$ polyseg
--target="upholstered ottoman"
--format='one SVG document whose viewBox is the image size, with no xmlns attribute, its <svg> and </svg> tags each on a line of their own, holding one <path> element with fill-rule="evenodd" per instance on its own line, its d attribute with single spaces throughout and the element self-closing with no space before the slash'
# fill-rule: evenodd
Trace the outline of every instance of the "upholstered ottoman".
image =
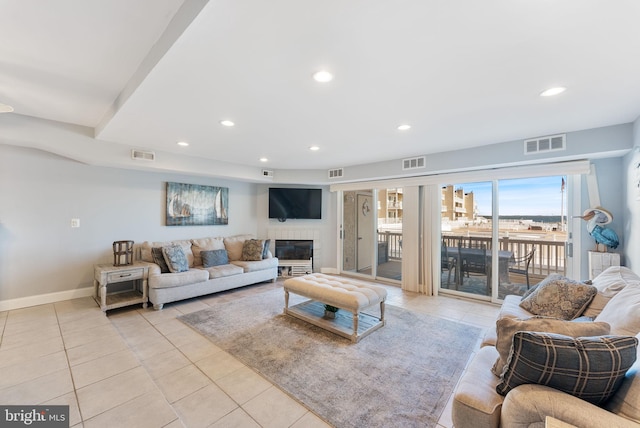
<svg viewBox="0 0 640 428">
<path fill-rule="evenodd" d="M 303 320 L 350 339 L 355 342 L 384 325 L 384 307 L 387 293 L 385 288 L 368 282 L 343 277 L 320 274 L 310 274 L 304 276 L 287 279 L 284 283 L 285 301 L 285 313 Z M 332 320 L 324 318 L 324 303 L 349 312 L 350 316 L 338 316 Z M 311 299 L 311 300 L 289 307 L 289 293 L 293 293 Z M 380 304 L 380 313 L 379 317 L 363 313 L 362 310 Z"/>
</svg>

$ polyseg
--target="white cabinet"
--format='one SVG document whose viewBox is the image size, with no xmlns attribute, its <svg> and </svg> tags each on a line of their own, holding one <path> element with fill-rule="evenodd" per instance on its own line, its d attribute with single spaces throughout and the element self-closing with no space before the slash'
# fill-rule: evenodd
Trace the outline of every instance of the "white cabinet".
<svg viewBox="0 0 640 428">
<path fill-rule="evenodd" d="M 614 253 L 602 252 L 588 251 L 589 263 L 589 279 L 593 279 L 606 269 L 611 266 L 620 266 L 620 253 Z"/>
</svg>

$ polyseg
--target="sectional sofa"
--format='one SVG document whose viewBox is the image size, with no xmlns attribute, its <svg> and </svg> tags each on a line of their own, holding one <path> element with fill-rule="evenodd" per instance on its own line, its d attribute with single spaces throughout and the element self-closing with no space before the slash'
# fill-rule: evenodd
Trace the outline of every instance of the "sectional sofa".
<svg viewBox="0 0 640 428">
<path fill-rule="evenodd" d="M 455 428 L 544 427 L 548 416 L 569 425 L 583 428 L 620 427 L 638 427 L 640 423 L 640 360 L 637 353 L 637 340 L 640 336 L 640 277 L 626 267 L 610 267 L 592 281 L 591 287 L 595 287 L 595 294 L 571 308 L 571 302 L 562 302 L 560 309 L 577 309 L 570 318 L 581 316 L 570 321 L 551 317 L 537 317 L 522 306 L 522 296 L 506 296 L 494 329 L 490 329 L 485 336 L 481 348 L 471 360 L 454 393 L 452 416 Z M 601 347 L 598 358 L 584 358 L 596 347 Z M 569 380 L 566 384 L 558 383 L 558 374 L 568 374 Z M 548 295 L 548 302 L 560 303 L 559 294 Z M 572 390 L 561 391 L 567 386 L 580 385 Z M 575 367 L 571 361 L 576 352 Z"/>
<path fill-rule="evenodd" d="M 257 283 L 276 280 L 278 273 L 278 259 L 271 255 L 268 241 L 257 240 L 251 235 L 238 235 L 229 237 L 212 237 L 162 242 L 144 242 L 140 247 L 140 260 L 150 263 L 148 282 L 149 292 L 149 299 L 155 310 L 161 310 L 166 303 L 192 298 Z M 166 259 L 167 249 L 177 249 L 180 256 L 184 255 L 183 265 L 176 263 L 177 269 L 170 269 Z"/>
</svg>

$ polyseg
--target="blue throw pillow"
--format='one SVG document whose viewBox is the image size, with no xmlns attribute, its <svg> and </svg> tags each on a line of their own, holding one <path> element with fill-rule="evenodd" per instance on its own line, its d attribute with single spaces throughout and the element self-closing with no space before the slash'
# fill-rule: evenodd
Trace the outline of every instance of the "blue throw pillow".
<svg viewBox="0 0 640 428">
<path fill-rule="evenodd" d="M 211 250 L 201 251 L 201 256 L 203 261 L 203 265 L 205 268 L 223 265 L 228 264 L 229 262 L 227 251 L 224 249 L 217 250 Z"/>
<path fill-rule="evenodd" d="M 171 273 L 175 273 L 187 271 L 189 270 L 189 266 L 187 258 L 181 246 L 173 245 L 175 246 L 168 246 L 162 247 L 163 255 L 169 269 Z"/>
<path fill-rule="evenodd" d="M 545 385 L 575 396 L 596 405 L 603 403 L 613 396 L 624 380 L 626 373 L 636 360 L 638 339 L 630 336 L 600 336 L 575 338 L 557 334 L 522 331 L 514 333 L 513 343 L 506 367 L 496 388 L 498 394 L 505 395 L 512 389 L 522 384 L 536 384 Z"/>
</svg>

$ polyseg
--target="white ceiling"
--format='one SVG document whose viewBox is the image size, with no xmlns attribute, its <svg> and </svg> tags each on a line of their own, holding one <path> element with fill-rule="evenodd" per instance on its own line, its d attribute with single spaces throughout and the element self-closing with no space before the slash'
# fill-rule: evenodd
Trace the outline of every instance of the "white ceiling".
<svg viewBox="0 0 640 428">
<path fill-rule="evenodd" d="M 0 0 L 0 102 L 14 106 L 16 114 L 93 127 L 101 144 L 119 143 L 142 149 L 158 150 L 252 166 L 280 169 L 323 169 L 368 163 L 629 122 L 640 115 L 640 2 L 636 0 L 484 0 L 328 0 L 320 1 L 298 0 Z M 311 78 L 318 69 L 328 69 L 336 76 L 332 82 L 320 85 Z M 567 92 L 552 98 L 539 97 L 540 92 L 552 86 L 567 86 Z M 232 119 L 237 125 L 230 129 L 219 124 L 222 119 Z M 403 133 L 395 128 L 405 122 L 413 127 Z M 178 147 L 177 141 L 189 141 L 189 148 Z M 316 153 L 307 149 L 314 144 L 321 148 Z"/>
</svg>

